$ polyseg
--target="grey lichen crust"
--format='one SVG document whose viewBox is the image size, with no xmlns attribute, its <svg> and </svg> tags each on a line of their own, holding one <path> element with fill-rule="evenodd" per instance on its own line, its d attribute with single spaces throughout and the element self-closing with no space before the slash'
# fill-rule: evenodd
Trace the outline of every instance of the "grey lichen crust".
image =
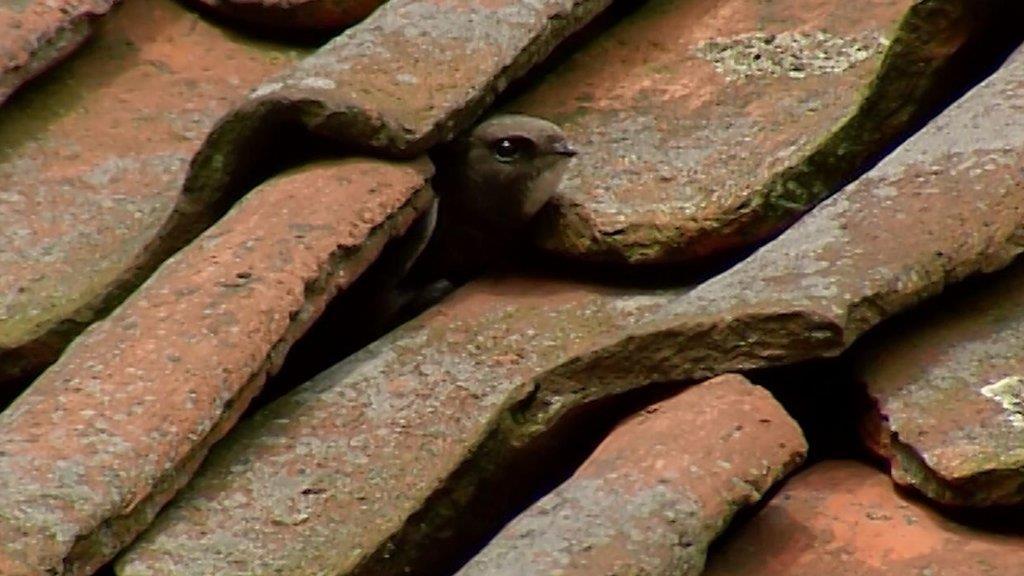
<svg viewBox="0 0 1024 576">
<path fill-rule="evenodd" d="M 947 0 L 935 2 L 915 2 L 900 23 L 886 51 L 877 74 L 866 89 L 862 100 L 851 114 L 800 161 L 772 178 L 752 202 L 750 213 L 741 213 L 739 219 L 750 222 L 754 216 L 760 222 L 754 227 L 768 234 L 788 224 L 832 194 L 851 177 L 863 169 L 871 158 L 883 151 L 905 130 L 921 119 L 943 97 L 944 71 L 950 59 L 971 35 L 984 30 L 991 18 L 1005 2 L 998 0 Z M 865 42 L 853 52 L 864 50 Z"/>
<path fill-rule="evenodd" d="M 746 110 L 689 123 L 689 116 L 631 108 L 628 99 L 609 110 L 588 109 L 584 103 L 566 123 L 594 136 L 593 146 L 619 146 L 621 141 L 639 143 L 631 151 L 602 155 L 596 165 L 585 165 L 586 159 L 566 175 L 566 200 L 546 215 L 537 241 L 545 248 L 567 258 L 622 264 L 657 264 L 693 261 L 755 246 L 778 233 L 860 173 L 935 108 L 948 89 L 948 68 L 955 53 L 992 25 L 993 16 L 1010 5 L 1004 0 L 914 2 L 893 32 L 868 31 L 847 36 L 823 30 L 794 30 L 776 34 L 755 32 L 701 41 L 692 51 L 726 79 L 725 94 L 709 96 L 730 103 L 729 86 L 763 78 L 800 79 L 809 83 L 817 76 L 872 73 L 874 78 L 858 87 L 862 95 L 847 110 L 820 110 L 836 104 L 816 102 L 822 95 L 796 84 L 784 90 L 775 103 L 756 102 L 756 114 Z M 766 151 L 751 147 L 750 141 L 777 127 L 758 125 L 758 116 L 775 114 L 792 122 L 835 118 L 830 128 L 815 126 L 786 148 Z M 669 86 L 649 87 L 652 94 L 671 93 Z M 707 95 L 683 84 L 679 89 Z"/>
<path fill-rule="evenodd" d="M 778 34 L 750 33 L 730 38 L 705 41 L 698 45 L 695 52 L 712 63 L 717 72 L 731 79 L 740 79 L 752 76 L 786 76 L 792 78 L 803 78 L 809 75 L 821 75 L 841 73 L 857 64 L 885 50 L 889 42 L 878 33 L 870 32 L 847 38 L 833 35 L 821 30 L 809 33 L 789 31 Z"/>
</svg>

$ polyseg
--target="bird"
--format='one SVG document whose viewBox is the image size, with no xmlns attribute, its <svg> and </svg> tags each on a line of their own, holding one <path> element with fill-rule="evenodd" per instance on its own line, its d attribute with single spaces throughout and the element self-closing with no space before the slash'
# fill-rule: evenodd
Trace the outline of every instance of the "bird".
<svg viewBox="0 0 1024 576">
<path fill-rule="evenodd" d="M 440 277 L 459 284 L 480 273 L 487 264 L 498 258 L 510 247 L 526 241 L 524 234 L 535 216 L 555 195 L 571 158 L 578 153 L 559 126 L 545 119 L 521 114 L 499 114 L 479 124 L 466 135 L 441 148 L 432 156 L 437 170 L 431 183 L 438 198 L 433 229 L 423 250 L 414 261 L 408 276 L 410 280 Z"/>
<path fill-rule="evenodd" d="M 555 196 L 570 159 L 578 154 L 560 127 L 548 120 L 520 114 L 498 114 L 483 121 L 462 136 L 430 152 L 436 171 L 430 183 L 436 194 L 432 206 L 399 237 L 390 241 L 375 263 L 331 303 L 307 335 L 291 349 L 278 382 L 297 384 L 305 381 L 435 304 L 459 285 L 484 271 L 517 247 L 527 244 L 527 229 L 538 212 Z M 261 403 L 267 402 L 275 396 L 268 395 Z"/>
<path fill-rule="evenodd" d="M 406 234 L 401 248 L 395 251 L 389 273 L 394 280 L 381 313 L 383 322 L 397 314 L 407 318 L 439 300 L 457 286 L 480 274 L 491 264 L 527 241 L 526 233 L 535 216 L 555 196 L 570 161 L 578 153 L 561 127 L 548 120 L 528 115 L 507 113 L 491 116 L 465 134 L 431 153 L 436 169 L 431 184 L 437 197 L 431 208 Z"/>
</svg>

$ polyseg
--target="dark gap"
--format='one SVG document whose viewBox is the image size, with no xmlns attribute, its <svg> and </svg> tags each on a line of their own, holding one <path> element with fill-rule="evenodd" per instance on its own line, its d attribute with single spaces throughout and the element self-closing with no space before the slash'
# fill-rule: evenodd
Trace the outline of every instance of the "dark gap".
<svg viewBox="0 0 1024 576">
<path fill-rule="evenodd" d="M 1024 33 L 1018 24 L 1024 15 L 1024 6 L 1011 2 L 1003 2 L 997 7 L 980 8 L 974 16 L 981 24 L 968 39 L 935 74 L 938 80 L 931 92 L 931 100 L 926 100 L 921 112 L 911 120 L 907 127 L 885 147 L 866 162 L 861 170 L 850 179 L 843 183 L 840 189 L 868 172 L 939 115 L 999 69 L 1024 38 Z"/>
<path fill-rule="evenodd" d="M 531 247 L 525 247 L 520 253 L 513 255 L 517 269 L 527 270 L 534 274 L 568 278 L 578 281 L 596 283 L 623 288 L 651 289 L 696 286 L 729 269 L 746 259 L 762 245 L 758 244 L 683 262 L 635 264 L 604 261 L 584 261 L 550 253 Z"/>
<path fill-rule="evenodd" d="M 347 289 L 334 298 L 307 332 L 291 347 L 279 372 L 271 377 L 247 410 L 246 416 L 263 407 L 382 336 L 391 329 L 415 316 L 420 310 L 410 311 L 387 326 L 377 326 L 373 314 L 377 311 L 365 306 L 387 281 L 393 255 L 401 251 L 402 238 L 390 241 L 377 261 Z M 246 147 L 237 154 L 240 163 L 232 172 L 226 188 L 209 209 L 210 217 L 189 223 L 192 229 L 181 235 L 189 239 L 199 234 L 227 212 L 239 198 L 268 179 L 314 161 L 334 159 L 366 151 L 344 148 L 338 142 L 310 132 L 290 110 L 279 117 L 265 117 L 256 131 L 244 139 Z M 621 268 L 605 269 L 600 266 L 570 264 L 544 255 L 538 250 L 523 249 L 522 253 L 508 255 L 507 262 L 524 270 L 539 274 L 596 281 L 619 285 L 650 286 L 672 284 L 692 284 L 695 278 L 704 280 L 709 274 L 694 274 L 690 269 L 680 270 L 678 266 L 654 266 L 624 274 Z M 554 65 L 550 60 L 567 58 L 575 48 L 635 9 L 635 4 L 618 2 L 561 45 L 553 56 L 527 76 L 535 78 Z M 529 83 L 523 78 L 518 84 L 524 87 Z M 715 262 L 721 270 L 728 266 Z M 500 269 L 506 262 L 495 265 Z"/>
<path fill-rule="evenodd" d="M 854 368 L 846 354 L 837 358 L 814 360 L 787 366 L 759 369 L 748 373 L 750 380 L 769 390 L 777 400 L 801 427 L 810 447 L 807 463 L 812 463 L 830 459 L 871 459 L 871 454 L 865 449 L 858 433 L 861 420 L 873 404 L 864 387 L 856 380 Z"/>
<path fill-rule="evenodd" d="M 247 410 L 249 415 L 316 376 L 420 313 L 418 309 L 408 310 L 389 324 L 381 325 L 374 316 L 380 311 L 367 305 L 387 282 L 394 265 L 393 256 L 403 250 L 402 237 L 389 241 L 379 258 L 348 288 L 337 295 L 305 334 L 291 347 L 279 372 L 271 377 Z M 511 273 L 539 278 L 567 279 L 623 288 L 648 289 L 694 286 L 729 268 L 746 255 L 715 259 L 691 266 L 652 266 L 629 269 L 611 268 L 568 262 L 546 256 L 538 250 L 526 248 L 494 264 L 493 273 Z"/>
<path fill-rule="evenodd" d="M 873 409 L 873 401 L 858 379 L 855 367 L 866 348 L 878 345 L 886 340 L 912 338 L 923 322 L 950 314 L 969 314 L 981 295 L 1006 289 L 1024 266 L 1023 259 L 995 273 L 978 274 L 949 287 L 941 294 L 895 315 L 870 330 L 846 352 L 837 358 L 813 361 L 791 366 L 754 371 L 750 378 L 769 389 L 803 429 L 811 447 L 806 467 L 825 460 L 852 459 L 871 465 L 884 475 L 890 473 L 888 460 L 868 449 L 859 434 L 861 419 Z M 1024 536 L 1024 525 L 1019 521 L 1024 512 L 1024 506 L 960 507 L 945 505 L 932 501 L 913 488 L 893 485 L 901 497 L 963 526 L 993 534 L 1015 537 Z M 785 484 L 780 482 L 757 505 L 741 511 L 710 548 L 709 557 L 741 530 L 746 522 L 757 514 Z"/>
<path fill-rule="evenodd" d="M 859 423 L 864 414 L 872 408 L 872 401 L 856 378 L 853 362 L 858 345 L 839 357 L 752 371 L 750 378 L 767 388 L 802 427 L 810 445 L 808 464 L 828 459 L 851 458 L 880 465 L 880 459 L 865 448 L 858 433 Z M 939 74 L 945 87 L 937 91 L 938 97 L 930 104 L 929 111 L 913 123 L 906 132 L 867 166 L 865 172 L 938 115 L 999 69 L 1024 40 L 1019 23 L 1024 16 L 1024 5 L 1017 3 L 1003 3 L 991 18 L 990 24 L 977 32 L 953 56 Z M 931 315 L 936 307 L 946 307 L 948 303 L 932 299 L 900 314 L 868 332 L 868 336 L 880 330 L 901 330 L 907 317 Z M 991 275 L 985 274 L 970 278 L 947 289 L 942 298 L 970 300 L 977 289 L 994 283 Z M 711 275 L 739 262 L 754 251 L 755 247 L 733 255 L 725 255 L 693 268 L 706 267 Z M 659 266 L 641 268 L 637 277 L 642 284 L 647 273 L 660 277 Z M 958 511 L 958 517 L 972 517 L 968 511 Z M 1021 509 L 1012 507 L 1005 514 L 1019 513 Z M 594 269 L 587 265 L 591 275 Z"/>
<path fill-rule="evenodd" d="M 112 293 L 93 321 L 101 320 L 144 281 L 162 262 L 218 221 L 243 196 L 269 179 L 314 161 L 332 159 L 367 152 L 359 149 L 347 149 L 334 140 L 310 132 L 292 110 L 281 112 L 270 110 L 255 128 L 241 126 L 248 133 L 232 153 L 238 164 L 230 167 L 223 190 L 198 212 L 183 215 L 167 233 L 163 242 L 136 271 L 134 278 Z M 349 355 L 382 334 L 378 331 L 370 334 L 350 328 L 366 325 L 366 312 L 359 305 L 382 279 L 371 274 L 357 282 L 349 291 L 356 294 L 339 296 L 309 333 L 296 346 L 299 350 L 290 355 L 282 374 L 270 383 L 267 396 L 258 398 L 254 405 L 261 406 Z M 555 59 L 568 57 L 573 49 L 637 7 L 619 2 L 562 45 L 556 52 Z M 254 41 L 233 29 L 235 27 L 198 2 L 189 4 L 203 18 L 243 41 Z M 11 108 L 16 99 L 30 98 L 35 91 L 60 78 L 59 69 L 56 74 L 43 74 L 41 78 L 34 79 L 12 96 L 5 109 Z M 621 283 L 648 282 L 669 270 L 660 271 L 653 269 L 649 272 L 634 272 L 624 277 L 618 269 L 602 280 Z M 66 344 L 87 326 L 75 324 L 61 331 L 70 336 L 49 357 L 41 369 L 54 360 Z M 0 405 L 7 405 L 27 384 L 5 384 L 0 394 Z M 296 42 L 293 37 L 272 34 L 267 40 L 279 42 Z M 309 36 L 303 40 L 312 47 L 326 39 Z M 547 265 L 554 269 L 565 269 L 565 263 L 549 261 Z M 190 182 L 190 187 L 205 191 L 202 182 Z M 86 50 L 85 46 L 69 58 L 79 57 Z M 536 263 L 546 259 L 535 253 L 532 258 Z M 216 142 L 207 142 L 207 149 L 218 148 Z M 32 372 L 33 377 L 41 373 L 40 369 Z M 584 266 L 576 271 L 582 275 Z M 594 278 L 603 274 L 599 269 Z"/>
<path fill-rule="evenodd" d="M 1024 267 L 1024 259 L 1019 259 L 1005 268 L 994 272 L 973 275 L 944 289 L 942 293 L 906 310 L 879 324 L 858 340 L 845 355 L 855 362 L 867 349 L 879 346 L 890 340 L 903 340 L 916 337 L 917 333 L 944 323 L 944 319 L 979 313 L 979 302 L 991 303 L 1000 295 L 1015 286 Z M 996 534 L 1024 536 L 1024 524 L 1020 520 L 1024 512 L 1024 505 L 1010 506 L 966 507 L 946 505 L 932 501 L 912 487 L 896 486 L 902 498 L 915 502 L 954 522 L 976 529 Z M 889 473 L 889 462 L 880 456 L 873 455 L 872 463 L 885 473 Z M 1003 328 L 1008 329 L 1012 327 L 1008 324 Z"/>
<path fill-rule="evenodd" d="M 280 113 L 271 111 L 261 119 L 260 126 L 245 139 L 246 147 L 237 154 L 240 164 L 233 174 L 226 191 L 221 195 L 213 212 L 219 217 L 247 192 L 269 178 L 291 169 L 318 160 L 336 159 L 353 155 L 377 155 L 373 148 L 346 146 L 326 136 L 310 132 L 300 117 L 302 112 L 287 110 Z M 632 13 L 647 2 L 629 2 L 619 0 L 578 31 L 559 44 L 549 57 L 531 69 L 528 74 L 512 82 L 498 98 L 502 101 L 512 98 L 515 93 L 526 89 L 545 74 L 567 59 L 584 44 L 619 20 Z M 200 3 L 194 1 L 189 3 L 197 9 L 204 18 L 220 20 Z"/>
<path fill-rule="evenodd" d="M 571 412 L 531 443 L 484 465 L 475 458 L 470 470 L 460 470 L 455 477 L 480 477 L 467 504 L 453 509 L 444 503 L 461 498 L 443 490 L 434 496 L 425 510 L 445 509 L 442 520 L 423 519 L 438 534 L 414 553 L 412 576 L 453 573 L 481 549 L 512 518 L 568 478 L 620 420 L 647 405 L 677 392 L 679 385 L 659 385 L 593 402 Z M 753 379 L 769 388 L 803 428 L 811 445 L 810 463 L 828 458 L 867 457 L 856 433 L 856 424 L 867 397 L 852 377 L 852 369 L 845 357 L 754 372 Z M 361 330 L 366 311 L 359 305 L 382 279 L 373 267 L 347 291 L 332 302 L 320 319 L 290 351 L 286 363 L 249 409 L 254 411 L 379 337 Z M 749 249 L 690 266 L 653 266 L 624 269 L 620 266 L 574 263 L 529 250 L 518 256 L 518 264 L 530 271 L 621 285 L 646 287 L 693 284 L 729 267 L 753 251 Z M 979 82 L 994 72 L 1020 42 L 1019 17 L 998 18 L 992 31 L 979 34 L 955 55 L 945 70 L 950 87 L 925 116 L 866 167 L 865 171 Z M 262 145 L 254 145 L 248 167 L 218 202 L 216 213 L 221 216 L 242 194 L 270 176 L 317 158 L 337 158 L 340 154 L 337 143 L 312 137 L 299 123 L 284 122 L 265 132 Z M 514 98 L 540 77 L 565 61 L 575 51 L 622 18 L 643 7 L 643 3 L 619 2 L 560 45 L 552 56 L 504 92 L 497 106 Z M 759 507 L 755 507 L 739 517 L 750 517 Z M 983 517 L 989 522 L 994 513 L 986 511 Z M 404 549 L 401 536 L 394 546 Z M 514 481 L 510 481 L 509 471 L 518 473 Z M 1007 519 L 1020 509 L 1007 510 Z M 396 250 L 392 242 L 385 251 Z"/>
<path fill-rule="evenodd" d="M 853 365 L 847 353 L 837 358 L 813 360 L 792 365 L 754 370 L 747 374 L 751 381 L 768 389 L 791 417 L 800 425 L 808 442 L 809 450 L 806 461 L 791 474 L 795 475 L 818 462 L 835 459 L 851 459 L 869 463 L 884 470 L 882 461 L 864 446 L 859 434 L 861 420 L 872 405 L 872 401 L 856 378 Z M 709 547 L 706 557 L 712 560 L 755 517 L 775 498 L 788 482 L 787 478 L 772 486 L 758 502 L 737 511 L 723 532 L 716 537 Z"/>
<path fill-rule="evenodd" d="M 422 512 L 410 520 L 409 526 L 430 526 L 428 544 L 405 558 L 413 568 L 407 573 L 413 576 L 452 574 L 478 553 L 505 525 L 572 475 L 619 422 L 644 408 L 681 392 L 688 384 L 671 383 L 651 385 L 622 394 L 604 398 L 576 408 L 525 447 L 508 454 L 491 454 L 483 447 L 467 470 L 458 470 L 452 483 L 461 487 L 460 478 L 476 478 L 473 498 L 454 508 L 450 503 L 457 500 L 450 488 L 434 495 L 424 509 L 430 511 L 445 510 L 450 517 L 440 523 Z M 801 425 L 811 447 L 808 463 L 833 458 L 870 458 L 857 437 L 857 422 L 868 405 L 863 389 L 855 382 L 845 357 L 754 371 L 750 376 L 751 380 L 766 387 Z M 739 512 L 734 526 L 755 515 L 785 483 L 781 482 L 769 491 L 759 503 Z M 417 535 L 408 535 L 392 545 L 391 549 L 411 550 Z M 488 467 L 479 462 L 492 462 Z"/>
<path fill-rule="evenodd" d="M 93 572 L 91 576 L 116 576 L 114 568 L 114 560 L 102 566 L 97 571 Z"/>
<path fill-rule="evenodd" d="M 160 265 L 222 218 L 239 199 L 268 178 L 317 159 L 336 157 L 336 144 L 325 139 L 311 136 L 299 125 L 287 119 L 271 119 L 245 141 L 252 146 L 239 151 L 240 164 L 230 175 L 223 193 L 213 198 L 198 211 L 173 215 L 159 241 L 149 250 L 145 260 L 135 267 L 122 283 L 111 289 L 95 307 L 95 316 L 86 322 L 68 319 L 53 327 L 48 334 L 20 348 L 7 352 L 4 361 L 24 365 L 18 371 L 17 381 L 4 380 L 0 385 L 0 405 L 5 407 L 40 374 L 55 361 L 67 346 L 88 326 L 105 318 L 129 295 L 151 276 Z M 31 97 L 31 91 L 20 96 Z"/>
<path fill-rule="evenodd" d="M 42 371 L 34 371 L 22 377 L 13 380 L 5 381 L 0 384 L 0 412 L 2 412 L 13 403 L 22 392 L 27 389 L 34 380 Z"/>
<path fill-rule="evenodd" d="M 996 2 L 997 7 L 980 8 L 975 17 L 983 23 L 935 74 L 940 80 L 933 91 L 934 97 L 926 103 L 925 111 L 913 120 L 904 132 L 866 164 L 862 174 L 867 172 L 935 118 L 999 69 L 1024 39 L 1024 31 L 1019 24 L 1024 16 L 1024 5 L 1019 2 Z"/>
<path fill-rule="evenodd" d="M 999 7 L 981 11 L 988 23 L 977 30 L 936 75 L 942 82 L 933 91 L 933 99 L 926 103 L 925 110 L 910 122 L 905 130 L 886 147 L 865 162 L 861 169 L 838 185 L 837 191 L 859 178 L 977 85 L 997 71 L 1024 39 L 1024 33 L 1017 24 L 1024 18 L 1024 6 L 1017 3 L 1003 3 Z M 653 287 L 687 285 L 725 271 L 786 230 L 785 228 L 753 245 L 723 251 L 707 257 L 682 263 L 636 265 L 623 262 L 597 261 L 585 262 L 536 250 L 529 252 L 530 264 L 579 279 L 624 286 Z M 530 73 L 512 82 L 495 103 L 493 109 L 500 109 L 526 92 L 601 34 L 629 16 L 644 9 L 649 2 L 626 2 L 619 0 L 560 44 L 547 59 L 533 68 Z"/>
<path fill-rule="evenodd" d="M 397 538 L 378 551 L 373 558 L 355 571 L 352 576 L 383 576 L 387 575 L 432 576 L 454 573 L 479 552 L 510 521 L 570 477 L 619 422 L 643 408 L 678 393 L 684 386 L 677 383 L 654 385 L 597 400 L 571 410 L 541 434 L 520 447 L 508 447 L 506 437 L 489 438 L 460 469 L 455 472 L 442 489 L 434 493 L 420 511 L 413 515 Z M 402 551 L 389 557 L 387 551 Z"/>
<path fill-rule="evenodd" d="M 381 324 L 376 316 L 381 311 L 369 305 L 388 282 L 396 264 L 394 258 L 404 250 L 403 237 L 388 241 L 379 257 L 361 276 L 329 302 L 324 311 L 308 330 L 291 347 L 280 370 L 270 377 L 260 393 L 252 402 L 245 415 L 251 414 L 316 376 L 382 336 L 395 327 L 409 320 L 417 311 L 408 312 L 387 324 Z"/>
</svg>

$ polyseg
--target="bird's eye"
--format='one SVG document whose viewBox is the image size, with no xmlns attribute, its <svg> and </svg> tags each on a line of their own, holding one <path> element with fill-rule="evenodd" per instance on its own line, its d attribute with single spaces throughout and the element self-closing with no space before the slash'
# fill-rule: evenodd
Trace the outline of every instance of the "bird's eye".
<svg viewBox="0 0 1024 576">
<path fill-rule="evenodd" d="M 530 147 L 531 143 L 528 139 L 519 137 L 499 138 L 493 145 L 493 154 L 498 161 L 507 163 L 515 160 L 526 153 Z"/>
</svg>

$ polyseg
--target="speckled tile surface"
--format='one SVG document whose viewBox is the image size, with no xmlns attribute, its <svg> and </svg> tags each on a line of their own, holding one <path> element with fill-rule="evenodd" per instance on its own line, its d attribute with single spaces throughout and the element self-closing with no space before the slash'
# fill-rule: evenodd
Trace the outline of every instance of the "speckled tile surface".
<svg viewBox="0 0 1024 576">
<path fill-rule="evenodd" d="M 90 327 L 17 401 L 0 415 L 0 574 L 90 574 L 132 539 L 188 479 L 212 443 L 228 431 L 287 351 L 339 289 L 345 289 L 376 257 L 388 238 L 401 233 L 431 202 L 428 164 L 395 165 L 373 160 L 354 159 L 312 166 L 272 181 L 254 191 L 215 226 L 170 260 L 112 315 Z"/>
</svg>

